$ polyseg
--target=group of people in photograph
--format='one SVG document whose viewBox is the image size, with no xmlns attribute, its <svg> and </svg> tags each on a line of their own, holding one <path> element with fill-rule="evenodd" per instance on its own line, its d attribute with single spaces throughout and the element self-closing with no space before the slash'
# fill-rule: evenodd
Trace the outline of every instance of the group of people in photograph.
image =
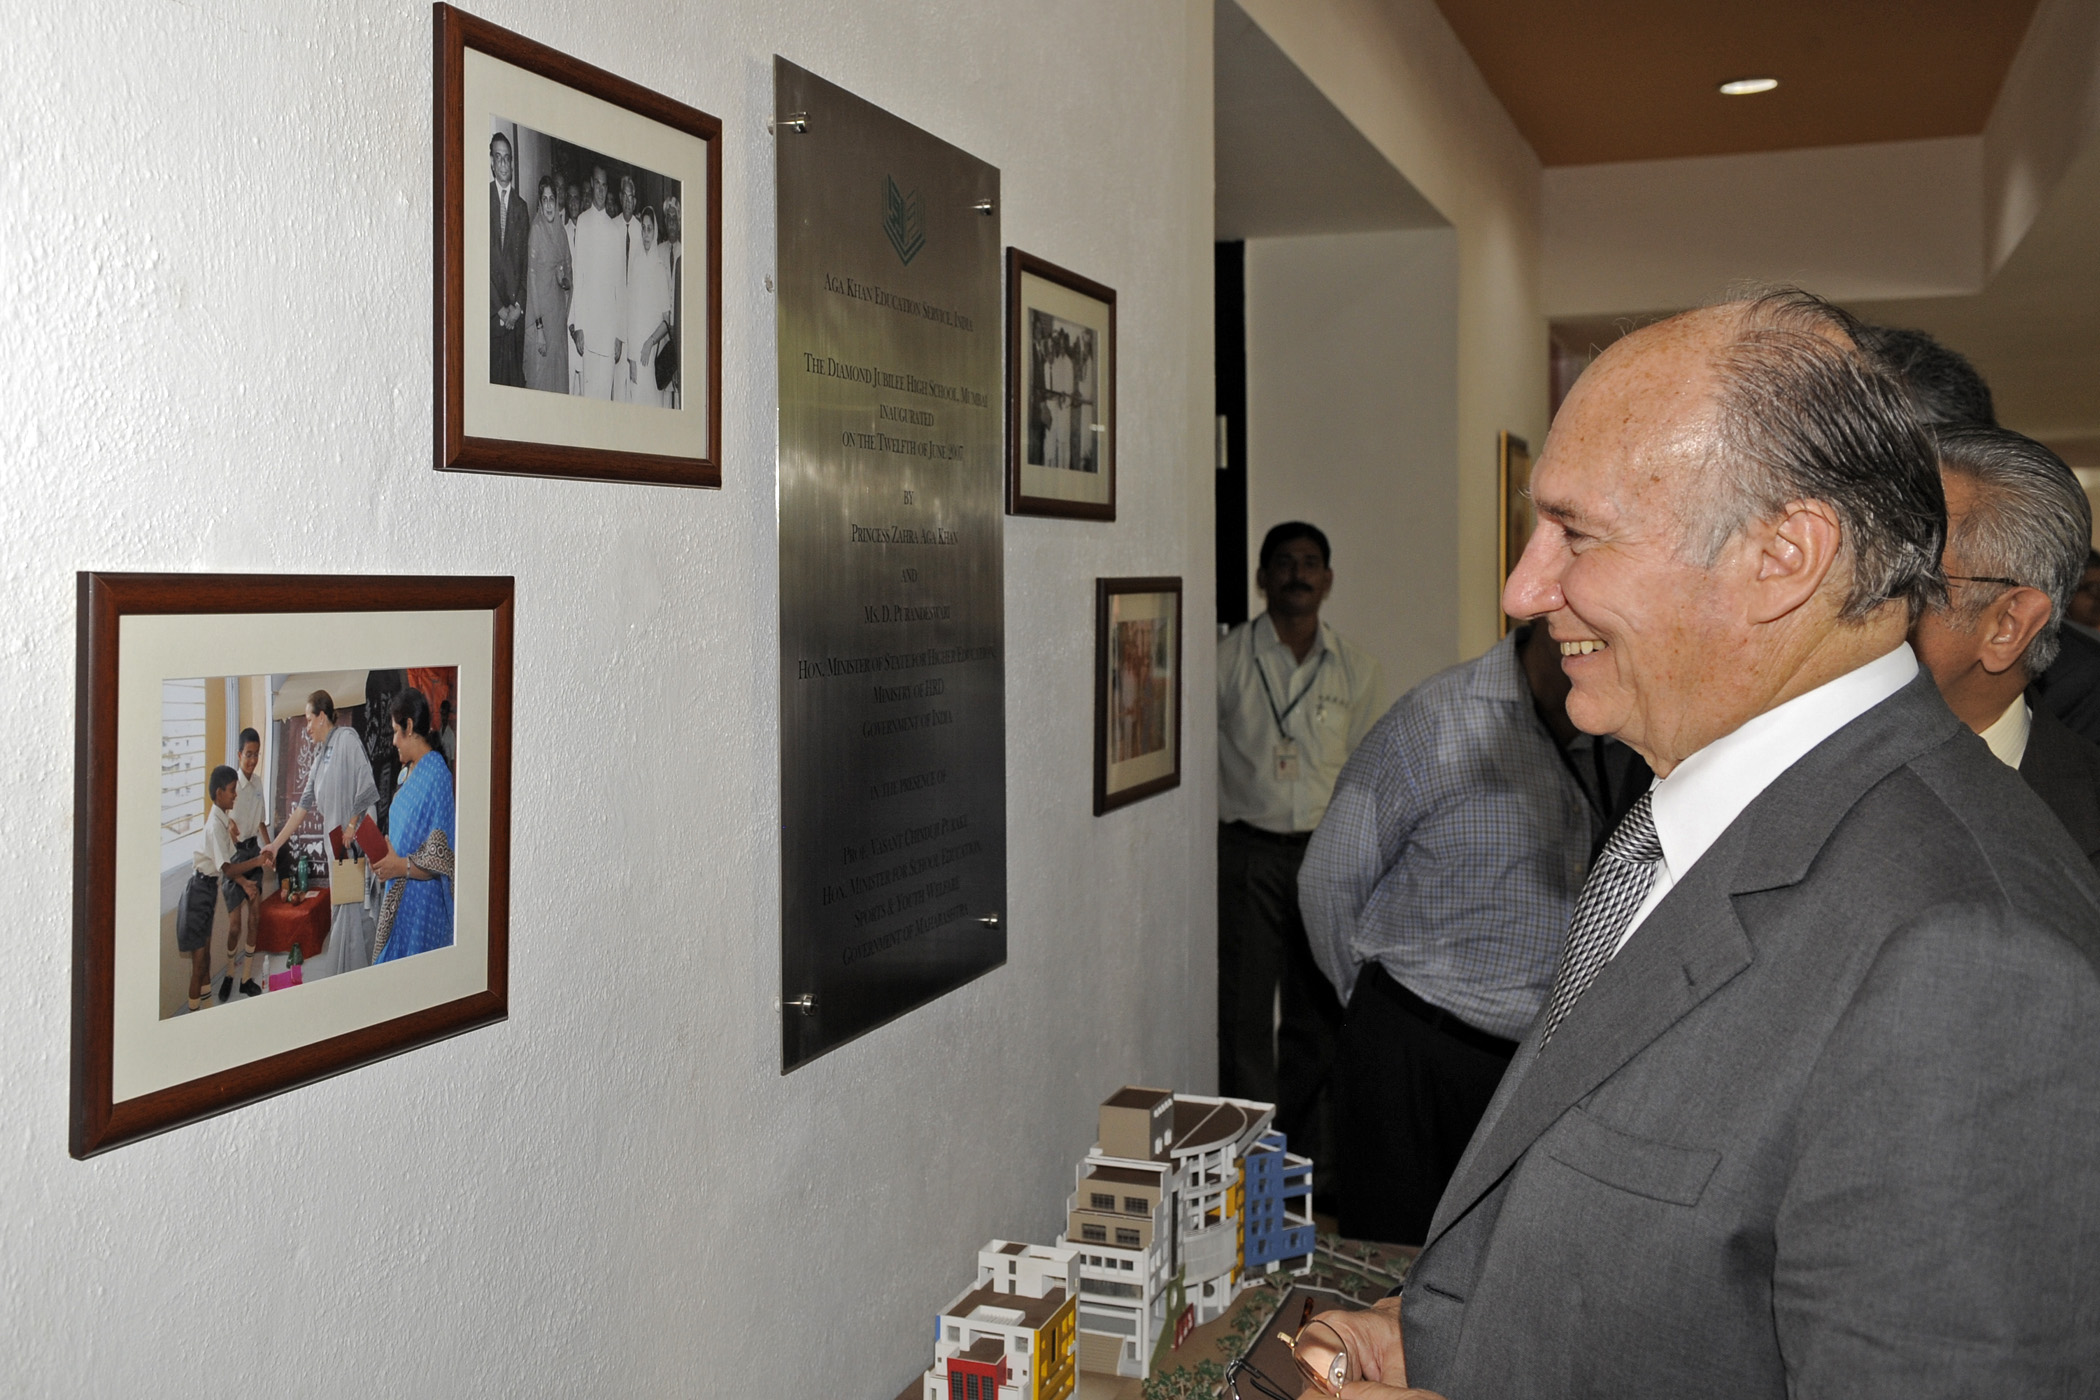
<svg viewBox="0 0 2100 1400">
<path fill-rule="evenodd" d="M 305 700 L 304 728 L 314 752 L 300 796 L 273 836 L 269 836 L 262 785 L 254 776 L 262 742 L 254 728 L 240 734 L 240 767 L 220 766 L 207 779 L 211 802 L 202 846 L 193 858 L 195 868 L 177 911 L 177 950 L 192 961 L 186 1010 L 210 1004 L 210 936 L 221 907 L 227 912 L 226 958 L 216 1000 L 259 995 L 264 990 L 256 981 L 256 913 L 265 898 L 260 882 L 314 813 L 342 845 L 342 853 L 364 860 L 362 897 L 331 905 L 326 939 L 304 960 L 303 982 L 450 946 L 453 940 L 453 877 L 457 828 L 454 779 L 446 754 L 446 737 L 424 693 L 410 686 L 394 693 L 386 710 L 400 771 L 386 804 L 366 745 L 353 724 L 340 721 L 330 692 L 318 689 Z M 384 825 L 386 854 L 358 849 L 356 834 L 367 815 Z M 331 899 L 330 891 L 315 889 L 307 898 Z"/>
<path fill-rule="evenodd" d="M 657 206 L 640 206 L 636 182 L 630 173 L 612 181 L 604 164 L 595 164 L 579 181 L 554 171 L 539 176 L 529 204 L 516 185 L 516 163 L 509 138 L 499 132 L 490 141 L 490 382 L 625 403 L 677 408 L 681 399 L 680 304 L 682 253 L 679 199 L 673 192 Z"/>
<path fill-rule="evenodd" d="M 1029 462 L 1054 469 L 1094 472 L 1099 470 L 1099 450 L 1095 435 L 1100 403 L 1095 381 L 1097 358 L 1094 330 L 1042 311 L 1031 311 L 1031 406 Z"/>
</svg>

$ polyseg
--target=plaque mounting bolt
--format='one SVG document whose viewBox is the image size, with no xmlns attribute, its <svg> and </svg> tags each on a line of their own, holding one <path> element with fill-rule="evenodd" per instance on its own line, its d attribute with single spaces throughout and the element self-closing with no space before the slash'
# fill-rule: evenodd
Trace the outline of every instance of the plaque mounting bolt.
<svg viewBox="0 0 2100 1400">
<path fill-rule="evenodd" d="M 973 207 L 980 215 L 989 216 L 994 213 L 994 202 L 989 199 L 981 199 L 975 203 Z"/>
<path fill-rule="evenodd" d="M 806 993 L 800 997 L 783 1001 L 780 1006 L 783 1011 L 790 1008 L 799 1010 L 805 1017 L 815 1015 L 817 1007 L 817 999 L 814 993 Z"/>
<path fill-rule="evenodd" d="M 781 128 L 800 134 L 808 132 L 808 118 L 806 112 L 795 112 L 776 120 L 768 119 L 768 132 L 776 134 Z"/>
<path fill-rule="evenodd" d="M 1001 927 L 1001 919 L 997 912 L 980 917 L 979 922 L 988 929 L 995 929 Z"/>
</svg>

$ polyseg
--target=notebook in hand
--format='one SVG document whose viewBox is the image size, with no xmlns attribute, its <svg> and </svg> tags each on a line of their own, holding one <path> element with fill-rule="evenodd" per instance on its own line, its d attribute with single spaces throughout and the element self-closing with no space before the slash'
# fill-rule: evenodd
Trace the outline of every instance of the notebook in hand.
<svg viewBox="0 0 2100 1400">
<path fill-rule="evenodd" d="M 391 853 L 391 848 L 374 821 L 371 814 L 367 813 L 361 818 L 356 835 L 356 840 L 368 861 L 385 860 Z"/>
</svg>

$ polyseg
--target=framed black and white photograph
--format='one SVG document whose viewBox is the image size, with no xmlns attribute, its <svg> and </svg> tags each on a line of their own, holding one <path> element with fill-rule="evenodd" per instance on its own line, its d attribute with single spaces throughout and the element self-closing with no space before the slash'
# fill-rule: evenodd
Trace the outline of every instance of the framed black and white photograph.
<svg viewBox="0 0 2100 1400">
<path fill-rule="evenodd" d="M 1501 527 L 1498 542 L 1499 561 L 1497 614 L 1501 617 L 1501 634 L 1506 635 L 1513 620 L 1501 614 L 1499 599 L 1501 591 L 1520 559 L 1536 526 L 1536 515 L 1530 493 L 1532 458 L 1526 439 L 1506 431 L 1498 433 L 1497 448 Z"/>
<path fill-rule="evenodd" d="M 74 1011 L 71 1151 L 79 1158 L 506 1016 L 513 580 L 509 578 L 88 574 L 79 575 L 76 761 Z"/>
<path fill-rule="evenodd" d="M 438 468 L 710 487 L 720 485 L 720 124 L 717 119 L 446 5 L 437 4 L 437 462 Z"/>
<path fill-rule="evenodd" d="M 1181 768 L 1182 580 L 1174 577 L 1098 578 L 1094 746 L 1094 810 L 1095 816 L 1179 785 Z"/>
<path fill-rule="evenodd" d="M 1008 513 L 1100 520 L 1116 519 L 1116 294 L 1112 289 L 1010 246 L 1007 271 L 1008 371 Z"/>
</svg>

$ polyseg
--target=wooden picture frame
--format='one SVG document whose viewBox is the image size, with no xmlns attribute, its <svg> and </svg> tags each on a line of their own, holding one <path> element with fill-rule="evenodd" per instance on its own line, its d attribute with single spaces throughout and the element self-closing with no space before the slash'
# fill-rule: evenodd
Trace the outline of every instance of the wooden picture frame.
<svg viewBox="0 0 2100 1400">
<path fill-rule="evenodd" d="M 1499 514 L 1497 615 L 1500 619 L 1498 635 L 1507 635 L 1513 620 L 1501 612 L 1500 596 L 1535 527 L 1536 516 L 1529 493 L 1533 461 L 1527 441 L 1507 431 L 1499 432 L 1497 441 Z"/>
<path fill-rule="evenodd" d="M 1116 291 L 1015 247 L 1007 248 L 1007 513 L 1105 521 L 1116 519 L 1117 474 L 1116 439 L 1117 394 Z"/>
<path fill-rule="evenodd" d="M 1094 812 L 1096 816 L 1180 785 L 1183 741 L 1181 680 L 1185 623 L 1182 580 L 1177 577 L 1097 578 L 1096 583 L 1095 715 L 1093 734 Z"/>
<path fill-rule="evenodd" d="M 721 486 L 721 122 L 716 118 L 440 2 L 433 7 L 436 36 L 435 171 L 435 463 L 436 469 L 696 487 Z M 646 285 L 652 301 L 669 309 L 652 334 L 639 329 L 650 309 L 635 311 L 625 326 L 608 290 L 615 266 L 625 275 L 648 208 L 660 236 L 672 231 L 671 199 L 678 201 L 677 241 L 653 246 Z M 553 176 L 564 206 L 574 184 L 583 202 L 573 239 L 559 216 L 542 242 L 539 178 Z M 605 210 L 619 213 L 622 178 L 636 187 L 635 226 L 626 228 L 594 206 L 589 190 L 598 171 L 606 177 Z M 499 142 L 512 175 L 510 199 L 497 195 Z M 482 281 L 489 284 L 487 315 L 478 309 Z M 519 210 L 528 216 L 522 238 L 513 227 Z M 569 286 L 559 285 L 566 246 Z M 642 353 L 626 354 L 629 330 Z"/>
<path fill-rule="evenodd" d="M 511 578 L 82 573 L 78 577 L 70 1153 L 79 1159 L 507 1017 L 513 583 Z M 324 818 L 338 791 L 364 793 L 366 777 L 389 808 L 360 807 L 340 821 L 361 826 L 358 811 L 386 822 L 405 855 L 432 862 L 385 924 L 394 946 L 374 949 L 380 882 L 338 911 L 328 890 L 297 891 L 300 852 L 318 883 L 328 867 Z M 231 949 L 240 902 L 209 872 L 242 820 L 276 834 L 296 811 L 315 767 L 341 775 L 284 842 L 284 885 L 266 865 L 246 875 L 257 884 L 249 959 Z M 395 745 L 392 698 L 418 690 L 433 743 Z M 205 796 L 224 758 L 249 766 L 254 784 Z M 317 726 L 310 717 L 314 692 L 327 691 L 338 727 Z M 195 898 L 210 898 L 210 914 L 185 924 Z M 391 762 L 416 764 L 396 785 L 385 775 Z M 309 940 L 316 953 L 293 973 Z M 258 821 L 243 798 L 267 809 Z"/>
</svg>

